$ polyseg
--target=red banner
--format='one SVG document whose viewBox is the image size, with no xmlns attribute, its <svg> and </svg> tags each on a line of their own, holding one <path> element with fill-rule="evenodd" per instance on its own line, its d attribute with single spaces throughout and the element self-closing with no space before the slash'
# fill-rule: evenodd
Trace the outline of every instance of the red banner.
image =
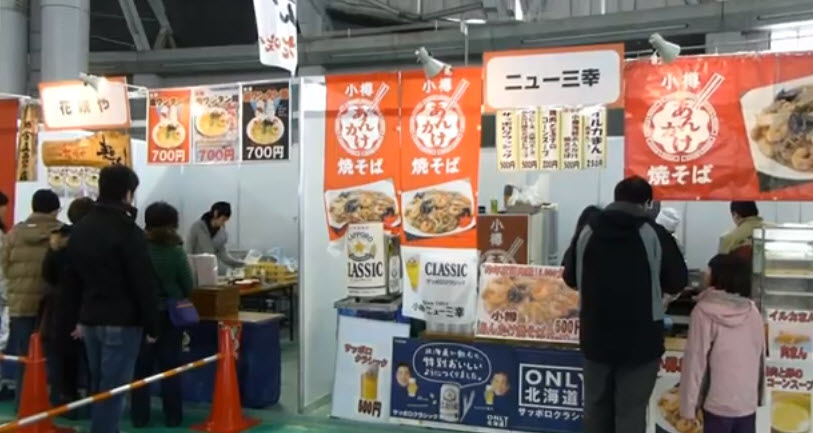
<svg viewBox="0 0 813 433">
<path fill-rule="evenodd" d="M 636 84 L 626 88 L 625 170 L 627 175 L 638 175 L 648 179 L 654 187 L 658 199 L 687 200 L 813 200 L 813 66 L 813 53 L 713 56 L 680 58 L 670 65 L 653 65 L 648 61 L 631 62 L 626 67 L 625 81 Z"/>
<path fill-rule="evenodd" d="M 189 164 L 191 154 L 191 93 L 191 89 L 163 89 L 149 92 L 147 122 L 148 164 Z"/>
<path fill-rule="evenodd" d="M 398 98 L 399 82 L 397 73 L 377 73 L 373 74 L 327 76 L 327 98 L 324 196 L 330 240 L 335 240 L 343 237 L 349 223 L 383 222 L 388 230 L 396 232 L 400 229 L 401 223 L 398 201 L 399 193 L 399 167 Z"/>
<path fill-rule="evenodd" d="M 402 76 L 402 110 L 401 129 L 403 136 L 401 156 L 402 188 L 402 202 L 404 221 L 404 241 L 406 245 L 434 247 L 477 248 L 476 222 L 479 161 L 481 138 L 482 70 L 477 68 L 455 68 L 451 76 L 442 75 L 428 80 L 422 71 L 405 72 Z"/>
<path fill-rule="evenodd" d="M 5 225 L 10 228 L 14 224 L 14 220 L 16 169 L 16 146 L 17 124 L 19 109 L 19 102 L 15 99 L 0 101 L 0 189 L 9 199 L 9 203 L 4 214 L 0 216 Z"/>
</svg>

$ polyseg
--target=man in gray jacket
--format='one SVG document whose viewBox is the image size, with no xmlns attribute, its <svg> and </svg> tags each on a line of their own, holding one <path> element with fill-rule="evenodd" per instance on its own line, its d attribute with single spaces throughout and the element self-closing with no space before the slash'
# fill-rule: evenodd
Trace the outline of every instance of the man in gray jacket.
<svg viewBox="0 0 813 433">
<path fill-rule="evenodd" d="M 232 215 L 231 205 L 226 202 L 217 202 L 196 222 L 191 226 L 186 244 L 187 250 L 190 254 L 211 254 L 216 256 L 218 261 L 218 273 L 223 276 L 228 268 L 237 268 L 245 266 L 244 262 L 236 259 L 229 254 L 227 247 L 228 236 L 224 226 Z"/>
</svg>

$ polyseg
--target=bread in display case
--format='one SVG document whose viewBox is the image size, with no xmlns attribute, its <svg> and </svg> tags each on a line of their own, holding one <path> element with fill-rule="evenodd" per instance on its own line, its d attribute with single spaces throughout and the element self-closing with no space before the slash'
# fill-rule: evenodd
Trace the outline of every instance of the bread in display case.
<svg viewBox="0 0 813 433">
<path fill-rule="evenodd" d="M 753 271 L 754 275 L 753 296 L 763 312 L 767 308 L 783 309 L 787 308 L 804 309 L 813 309 L 813 225 L 785 224 L 755 229 L 753 236 Z"/>
</svg>

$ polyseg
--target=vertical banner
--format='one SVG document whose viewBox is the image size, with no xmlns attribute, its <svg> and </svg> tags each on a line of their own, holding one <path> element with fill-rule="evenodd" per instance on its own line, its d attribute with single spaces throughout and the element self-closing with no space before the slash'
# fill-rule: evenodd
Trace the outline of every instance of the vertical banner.
<svg viewBox="0 0 813 433">
<path fill-rule="evenodd" d="M 18 182 L 28 182 L 37 180 L 37 173 L 39 154 L 38 131 L 39 133 L 39 105 L 32 101 L 26 101 L 22 108 L 20 116 L 19 131 L 17 138 L 17 165 L 16 178 Z"/>
<path fill-rule="evenodd" d="M 571 108 L 563 108 L 561 118 L 562 122 L 561 135 L 561 168 L 564 170 L 580 170 L 583 166 L 583 150 L 582 146 L 583 136 L 583 120 L 579 109 Z"/>
<path fill-rule="evenodd" d="M 297 9 L 295 0 L 253 0 L 257 27 L 260 62 L 264 65 L 277 67 L 289 70 L 293 76 L 296 71 L 298 62 L 297 41 Z"/>
<path fill-rule="evenodd" d="M 434 79 L 427 79 L 423 71 L 404 72 L 402 89 L 403 101 L 402 131 L 404 135 L 401 150 L 402 178 L 403 184 L 402 205 L 404 209 L 404 240 L 406 245 L 460 248 L 476 248 L 476 222 L 479 160 L 481 140 L 481 119 L 482 87 L 481 68 L 455 68 L 451 76 L 442 74 Z"/>
<path fill-rule="evenodd" d="M 539 170 L 539 114 L 537 109 L 533 108 L 527 109 L 522 109 L 517 111 L 519 135 L 520 159 L 521 163 L 520 168 L 523 170 Z"/>
<path fill-rule="evenodd" d="M 399 386 L 408 387 L 410 382 L 402 373 L 397 373 L 397 368 L 392 359 L 392 342 L 395 337 L 407 337 L 409 333 L 409 324 L 378 321 L 344 316 L 339 316 L 337 348 L 333 395 L 341 398 L 333 398 L 331 416 L 340 418 L 370 422 L 388 422 L 390 415 L 390 398 L 393 375 L 396 377 L 395 383 Z"/>
<path fill-rule="evenodd" d="M 376 73 L 374 74 L 330 76 L 326 77 L 327 95 L 324 196 L 328 230 L 331 241 L 342 238 L 349 223 L 382 222 L 388 232 L 397 232 L 401 225 L 398 201 L 399 186 L 398 77 L 397 73 Z"/>
<path fill-rule="evenodd" d="M 190 89 L 163 89 L 149 92 L 147 124 L 148 164 L 186 164 L 190 162 L 191 145 L 191 116 L 190 103 L 191 93 Z"/>
<path fill-rule="evenodd" d="M 501 171 L 512 171 L 518 169 L 517 117 L 515 110 L 502 110 L 497 112 L 496 116 L 497 122 L 497 131 L 496 140 L 498 163 L 498 169 Z"/>
<path fill-rule="evenodd" d="M 192 121 L 194 125 L 192 137 L 192 143 L 194 162 L 200 164 L 221 164 L 239 161 L 240 134 L 239 129 L 240 121 L 239 117 L 240 109 L 239 94 L 240 90 L 239 85 L 224 85 L 220 86 L 201 86 L 193 89 L 192 112 Z"/>
<path fill-rule="evenodd" d="M 242 130 L 243 144 L 242 157 L 243 161 L 254 161 L 287 160 L 290 156 L 290 85 L 287 81 L 283 83 L 261 83 L 242 86 Z"/>
<path fill-rule="evenodd" d="M 607 130 L 606 121 L 607 115 L 605 106 L 594 106 L 585 108 L 582 111 L 584 126 L 584 144 L 583 148 L 584 154 L 584 168 L 604 168 L 606 165 L 606 138 Z"/>
<path fill-rule="evenodd" d="M 0 218 L 3 222 L 5 226 L 10 228 L 14 223 L 14 208 L 16 184 L 16 176 L 15 157 L 17 130 L 17 122 L 20 105 L 17 99 L 0 100 L 0 190 L 10 199 L 5 214 L 0 214 Z"/>
<path fill-rule="evenodd" d="M 548 107 L 539 110 L 539 122 L 541 131 L 540 138 L 541 169 L 546 170 L 561 170 L 561 109 Z"/>
</svg>

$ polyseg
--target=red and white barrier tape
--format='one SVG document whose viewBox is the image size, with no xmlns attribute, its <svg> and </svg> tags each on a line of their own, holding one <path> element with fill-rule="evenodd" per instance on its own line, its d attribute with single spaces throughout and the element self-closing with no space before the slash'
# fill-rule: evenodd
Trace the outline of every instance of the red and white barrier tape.
<svg viewBox="0 0 813 433">
<path fill-rule="evenodd" d="M 4 361 L 17 362 L 24 363 L 28 362 L 28 358 L 23 356 L 18 356 L 8 355 L 0 353 L 0 361 Z"/>
</svg>

